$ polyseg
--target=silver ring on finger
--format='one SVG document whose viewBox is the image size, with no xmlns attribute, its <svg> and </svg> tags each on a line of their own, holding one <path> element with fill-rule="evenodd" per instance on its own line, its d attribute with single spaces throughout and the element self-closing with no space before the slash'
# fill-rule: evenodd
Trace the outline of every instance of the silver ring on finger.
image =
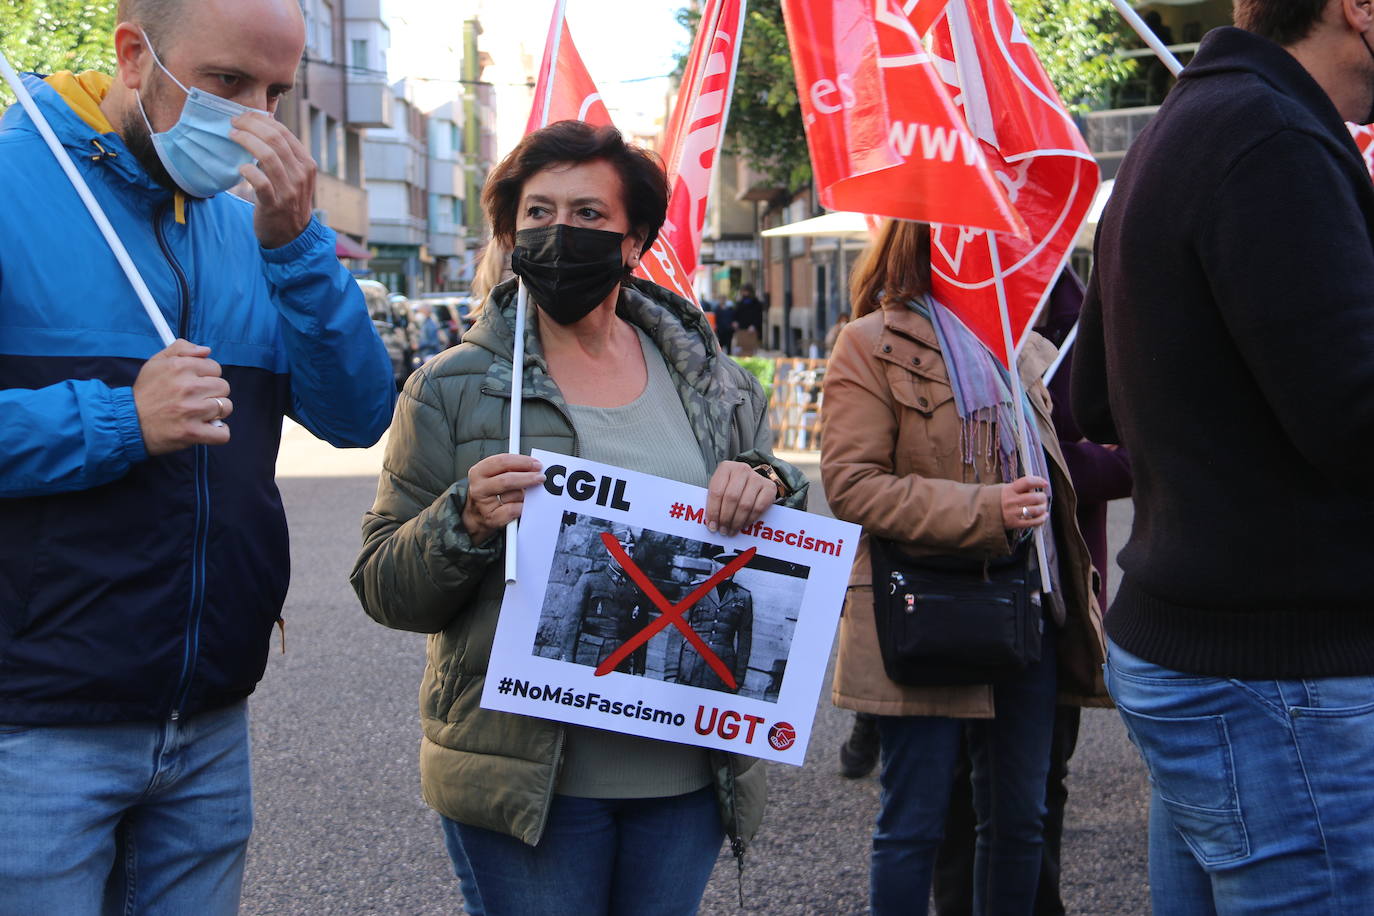
<svg viewBox="0 0 1374 916">
<path fill-rule="evenodd" d="M 503 499 L 502 495 L 499 491 L 495 496 L 498 506 L 503 506 Z"/>
<path fill-rule="evenodd" d="M 1024 520 L 1029 519 L 1029 508 L 1023 505 L 1020 509 L 1020 517 Z"/>
</svg>

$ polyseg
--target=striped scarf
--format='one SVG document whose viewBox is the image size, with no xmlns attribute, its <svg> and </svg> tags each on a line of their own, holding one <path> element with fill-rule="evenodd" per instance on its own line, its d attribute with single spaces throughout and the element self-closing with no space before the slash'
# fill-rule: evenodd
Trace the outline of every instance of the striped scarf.
<svg viewBox="0 0 1374 916">
<path fill-rule="evenodd" d="M 953 393 L 956 410 L 962 422 L 961 450 L 964 463 L 975 468 L 979 458 L 994 471 L 997 480 L 1005 483 L 1023 475 L 1017 449 L 1015 419 L 1012 414 L 1011 375 L 958 317 L 928 294 L 923 301 L 908 300 L 908 308 L 931 321 L 941 350 Z M 1036 419 L 1028 397 L 1023 393 L 1021 408 L 1031 467 L 1025 472 L 1049 480 L 1048 467 Z M 1046 552 L 1051 570 L 1056 570 L 1057 556 L 1051 526 L 1045 525 Z M 980 442 L 984 443 L 985 453 L 978 455 Z M 1052 503 L 1052 494 L 1047 487 L 1047 496 Z"/>
</svg>

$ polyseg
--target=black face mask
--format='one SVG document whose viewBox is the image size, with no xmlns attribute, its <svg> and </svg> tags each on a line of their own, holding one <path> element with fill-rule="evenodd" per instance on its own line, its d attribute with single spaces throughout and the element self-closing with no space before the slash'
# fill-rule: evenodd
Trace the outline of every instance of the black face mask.
<svg viewBox="0 0 1374 916">
<path fill-rule="evenodd" d="M 524 283 L 529 293 L 550 318 L 562 325 L 570 325 L 582 319 L 605 300 L 625 274 L 621 248 L 625 236 L 620 233 L 558 224 L 516 231 L 511 258 L 511 269 Z"/>
</svg>

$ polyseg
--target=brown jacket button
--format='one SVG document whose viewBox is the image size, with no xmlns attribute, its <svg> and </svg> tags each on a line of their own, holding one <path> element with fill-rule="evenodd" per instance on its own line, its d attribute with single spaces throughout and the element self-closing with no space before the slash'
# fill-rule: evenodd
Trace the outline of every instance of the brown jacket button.
<svg viewBox="0 0 1374 916">
<path fill-rule="evenodd" d="M 918 366 L 922 363 L 919 357 L 912 357 L 912 364 Z"/>
<path fill-rule="evenodd" d="M 890 344 L 885 344 L 882 349 L 884 353 L 889 353 L 893 350 Z"/>
<path fill-rule="evenodd" d="M 929 402 L 927 398 L 923 397 L 918 397 L 918 405 L 924 408 L 929 406 Z"/>
</svg>

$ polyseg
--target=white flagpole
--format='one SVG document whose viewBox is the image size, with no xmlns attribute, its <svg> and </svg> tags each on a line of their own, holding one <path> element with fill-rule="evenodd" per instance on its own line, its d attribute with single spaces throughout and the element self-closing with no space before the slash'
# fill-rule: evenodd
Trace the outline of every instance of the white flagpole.
<svg viewBox="0 0 1374 916">
<path fill-rule="evenodd" d="M 1015 433 L 1025 473 L 1030 475 L 1033 466 L 1023 422 L 1025 395 L 1020 378 L 1017 358 L 1018 354 L 1013 345 L 1008 304 L 1004 278 L 1002 273 L 996 233 L 987 232 L 992 273 L 995 279 L 1005 349 L 1010 367 L 1009 371 L 1013 402 L 1013 414 L 1015 418 Z M 1053 589 L 1045 548 L 1043 525 L 1033 529 L 1041 579 L 1041 592 L 1048 594 Z M 1047 502 L 1045 523 L 1048 524 L 1050 507 Z"/>
<path fill-rule="evenodd" d="M 509 453 L 521 454 L 521 433 L 524 355 L 528 305 L 528 293 L 521 279 L 518 284 L 514 349 L 512 359 L 512 384 L 509 431 Z M 506 528 L 506 583 L 516 583 L 518 519 L 511 519 Z"/>
<path fill-rule="evenodd" d="M 4 54 L 0 52 L 0 73 L 16 94 L 19 102 L 28 114 L 93 219 L 131 284 L 145 311 L 155 327 L 164 347 L 171 345 L 176 338 L 128 253 L 84 179 L 76 169 L 48 122 Z"/>
<path fill-rule="evenodd" d="M 1042 376 L 1043 383 L 1048 386 L 1053 379 L 1069 352 L 1078 335 L 1079 325 L 1075 323 L 1059 347 L 1058 355 Z"/>
<path fill-rule="evenodd" d="M 526 329 L 528 318 L 528 294 L 522 279 L 518 283 L 514 348 L 512 358 L 512 381 L 509 430 L 509 454 L 521 454 L 521 422 L 523 403 L 523 373 Z M 541 107 L 539 127 L 547 127 L 566 9 L 566 0 L 556 0 L 554 15 L 556 27 L 551 23 L 550 38 L 553 44 L 543 97 L 536 101 Z M 517 582 L 518 519 L 511 519 L 506 528 L 505 580 L 508 585 Z"/>
<path fill-rule="evenodd" d="M 1112 0 L 1113 4 L 1131 26 L 1176 78 L 1184 68 L 1182 64 L 1177 58 L 1132 8 L 1126 0 Z"/>
</svg>

